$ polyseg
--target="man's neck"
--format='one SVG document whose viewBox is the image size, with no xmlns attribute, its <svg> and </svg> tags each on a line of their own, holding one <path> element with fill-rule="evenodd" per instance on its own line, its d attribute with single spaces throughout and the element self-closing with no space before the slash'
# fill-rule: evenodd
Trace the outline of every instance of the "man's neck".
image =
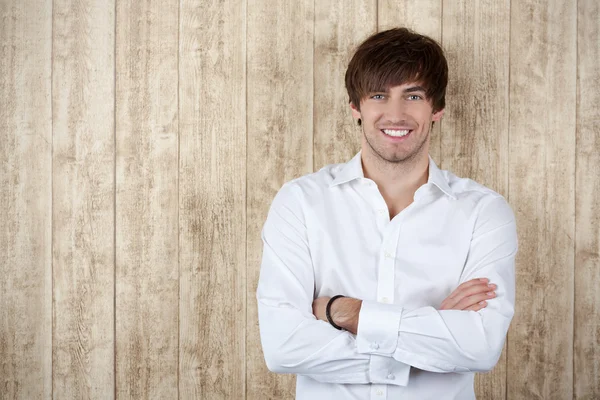
<svg viewBox="0 0 600 400">
<path fill-rule="evenodd" d="M 409 160 L 396 163 L 387 162 L 375 154 L 364 150 L 361 154 L 362 164 L 365 177 L 372 180 L 376 183 L 390 210 L 390 218 L 398 213 L 412 202 L 417 189 L 427 183 L 429 171 L 429 158 L 426 151 Z"/>
</svg>

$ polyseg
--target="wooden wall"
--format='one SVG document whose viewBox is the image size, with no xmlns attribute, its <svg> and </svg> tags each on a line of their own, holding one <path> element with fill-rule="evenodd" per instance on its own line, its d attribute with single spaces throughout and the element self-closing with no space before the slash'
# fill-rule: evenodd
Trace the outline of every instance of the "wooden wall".
<svg viewBox="0 0 600 400">
<path fill-rule="evenodd" d="M 446 49 L 451 71 L 445 118 L 435 129 L 431 154 L 442 167 L 490 186 L 507 197 L 517 216 L 520 244 L 517 265 L 517 310 L 501 360 L 493 372 L 477 377 L 477 392 L 480 399 L 600 399 L 600 160 L 600 6 L 598 0 L 353 0 L 335 1 L 214 0 L 0 0 L 0 399 L 292 399 L 295 379 L 271 374 L 265 368 L 259 342 L 255 293 L 261 255 L 260 231 L 272 198 L 284 182 L 328 164 L 348 160 L 359 149 L 359 133 L 350 116 L 342 78 L 352 49 L 371 33 L 393 26 L 405 25 L 438 39 Z"/>
</svg>

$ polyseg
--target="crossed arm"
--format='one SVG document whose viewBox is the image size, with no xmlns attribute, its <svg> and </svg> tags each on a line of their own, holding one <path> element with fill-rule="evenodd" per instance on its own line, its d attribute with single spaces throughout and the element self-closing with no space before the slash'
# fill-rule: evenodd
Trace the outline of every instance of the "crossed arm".
<svg viewBox="0 0 600 400">
<path fill-rule="evenodd" d="M 321 319 L 324 299 L 317 299 L 316 319 L 314 313 L 314 278 L 306 234 L 301 212 L 287 198 L 284 203 L 276 197 L 262 232 L 264 246 L 263 259 L 257 294 L 261 339 L 266 362 L 269 369 L 274 372 L 305 375 L 322 382 L 362 384 L 366 383 L 407 384 L 410 367 L 441 373 L 452 372 L 486 371 L 492 369 L 500 356 L 507 330 L 514 311 L 514 259 L 516 252 L 516 230 L 512 212 L 503 199 L 489 203 L 495 212 L 487 214 L 483 209 L 473 236 L 468 259 L 460 282 L 464 284 L 484 276 L 497 285 L 496 297 L 489 300 L 484 308 L 477 310 L 456 309 L 457 304 L 450 304 L 452 295 L 440 310 L 425 306 L 415 310 L 406 310 L 400 305 L 353 299 L 339 299 L 334 302 L 334 321 L 346 325 L 347 331 L 338 331 Z M 470 296 L 459 297 L 460 301 L 464 300 Z"/>
<path fill-rule="evenodd" d="M 487 300 L 494 298 L 496 295 L 494 291 L 497 287 L 486 278 L 475 278 L 460 285 L 442 302 L 440 310 L 452 310 L 479 311 L 487 306 Z M 358 328 L 359 314 L 362 303 L 360 299 L 346 297 L 337 299 L 331 304 L 330 315 L 334 323 L 350 333 L 357 334 Z M 331 297 L 322 296 L 315 299 L 312 304 L 313 313 L 316 318 L 323 321 L 328 322 L 326 315 L 326 307 Z"/>
</svg>

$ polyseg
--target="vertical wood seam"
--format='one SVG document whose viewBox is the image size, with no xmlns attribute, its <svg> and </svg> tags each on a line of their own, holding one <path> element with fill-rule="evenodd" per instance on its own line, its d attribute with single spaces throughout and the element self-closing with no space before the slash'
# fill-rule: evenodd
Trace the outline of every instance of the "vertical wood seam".
<svg viewBox="0 0 600 400">
<path fill-rule="evenodd" d="M 244 361 L 244 393 L 244 399 L 247 399 L 248 365 L 248 299 L 247 291 L 248 283 L 248 141 L 248 88 L 248 52 L 247 47 L 248 39 L 248 0 L 244 4 L 244 28 L 243 32 L 244 40 L 244 71 L 243 75 L 244 79 L 245 97 L 244 103 L 245 117 L 244 115 L 245 123 L 246 138 L 245 149 L 245 174 L 246 178 L 245 183 L 245 194 L 244 217 L 245 230 L 244 241 L 246 244 L 244 257 L 246 261 L 246 267 L 244 271 L 244 315 L 245 322 L 244 327 L 244 349 L 243 353 Z"/>
<path fill-rule="evenodd" d="M 54 83 L 54 10 L 54 0 L 51 0 L 52 5 L 51 16 L 51 68 L 50 91 L 51 125 L 51 180 L 51 199 L 50 203 L 51 223 L 50 244 L 51 248 L 50 266 L 51 270 L 51 294 L 50 298 L 51 304 L 51 314 L 50 367 L 50 388 L 51 400 L 54 399 L 54 395 L 53 391 L 54 387 L 54 362 L 53 350 L 54 348 L 54 317 L 55 313 L 54 304 L 54 234 L 54 151 L 54 95 L 53 91 Z"/>
<path fill-rule="evenodd" d="M 117 311 L 116 307 L 117 287 L 117 242 L 116 244 L 117 229 L 116 225 L 117 223 L 117 202 L 116 196 L 117 188 L 116 181 L 117 159 L 117 103 L 117 89 L 116 85 L 117 71 L 117 0 L 114 3 L 113 60 L 113 149 L 113 387 L 114 399 L 117 400 Z"/>
<path fill-rule="evenodd" d="M 376 32 L 379 32 L 379 14 L 380 10 L 379 5 L 379 0 L 375 0 L 375 28 Z"/>
<path fill-rule="evenodd" d="M 574 159 L 574 170 L 573 183 L 574 187 L 573 194 L 574 215 L 573 226 L 573 271 L 572 292 L 573 296 L 572 303 L 572 397 L 576 398 L 576 371 L 575 334 L 576 325 L 575 324 L 576 304 L 577 298 L 576 294 L 577 250 L 577 192 L 578 140 L 579 126 L 578 122 L 579 118 L 579 83 L 579 17 L 579 0 L 577 0 L 575 7 L 575 59 L 576 57 L 575 78 L 576 82 L 575 89 L 575 128 Z"/>
<path fill-rule="evenodd" d="M 245 223 L 245 273 L 246 277 L 245 282 L 245 331 L 244 340 L 245 344 L 244 353 L 244 400 L 248 397 L 248 348 L 248 271 L 249 267 L 248 258 L 248 254 L 249 250 L 248 245 L 248 216 L 249 212 L 248 207 L 249 202 L 248 199 L 248 161 L 249 147 L 248 110 L 248 23 L 248 0 L 245 1 L 244 23 L 245 27 L 244 32 L 244 72 L 245 102 L 244 106 L 245 110 L 245 134 L 246 138 L 245 151 Z"/>
<path fill-rule="evenodd" d="M 315 71 L 316 59 L 315 55 L 316 37 L 316 0 L 313 0 L 313 31 L 312 46 L 313 44 L 312 53 L 312 92 L 313 90 L 312 99 L 312 145 L 311 147 L 312 163 L 311 169 L 313 173 L 315 170 L 315 121 L 314 117 L 315 113 Z"/>
<path fill-rule="evenodd" d="M 180 339 L 181 335 L 180 331 L 181 307 L 181 270 L 180 255 L 181 251 L 180 238 L 181 227 L 180 226 L 180 145 L 181 138 L 180 133 L 180 59 L 181 45 L 180 41 L 181 23 L 181 0 L 178 0 L 178 12 L 177 35 L 177 120 L 177 265 L 178 278 L 177 281 L 178 285 L 177 290 L 178 294 L 177 299 L 177 399 L 180 400 L 180 374 L 181 370 L 180 357 L 181 352 L 180 345 Z"/>
</svg>

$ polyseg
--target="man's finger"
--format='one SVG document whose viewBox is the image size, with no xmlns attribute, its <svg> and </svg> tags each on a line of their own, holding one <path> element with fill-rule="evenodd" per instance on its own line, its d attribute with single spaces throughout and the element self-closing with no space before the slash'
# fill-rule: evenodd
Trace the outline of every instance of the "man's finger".
<svg viewBox="0 0 600 400">
<path fill-rule="evenodd" d="M 460 297 L 464 298 L 467 297 L 480 293 L 490 292 L 495 290 L 498 287 L 494 284 L 483 284 L 479 285 L 475 285 L 467 288 L 461 291 Z"/>
<path fill-rule="evenodd" d="M 486 301 L 482 301 L 472 306 L 465 309 L 465 310 L 474 311 L 478 311 L 486 307 L 487 306 L 487 302 Z"/>
<path fill-rule="evenodd" d="M 485 293 L 496 290 L 496 285 L 492 284 L 488 284 L 481 282 L 482 283 L 475 284 L 465 287 L 461 290 L 458 288 L 447 298 L 443 302 L 444 309 L 456 309 L 456 305 L 460 302 L 467 297 L 472 296 L 476 294 Z M 469 307 L 472 304 L 468 304 Z"/>
<path fill-rule="evenodd" d="M 482 301 L 485 301 L 489 299 L 495 298 L 496 296 L 495 292 L 487 292 L 485 293 L 480 293 L 470 296 L 464 298 L 453 307 L 453 309 L 464 310 L 472 306 L 477 304 Z"/>
<path fill-rule="evenodd" d="M 449 298 L 452 298 L 459 294 L 461 291 L 470 287 L 483 284 L 487 284 L 489 283 L 489 279 L 485 278 L 476 278 L 465 282 L 460 285 L 450 294 Z"/>
</svg>

